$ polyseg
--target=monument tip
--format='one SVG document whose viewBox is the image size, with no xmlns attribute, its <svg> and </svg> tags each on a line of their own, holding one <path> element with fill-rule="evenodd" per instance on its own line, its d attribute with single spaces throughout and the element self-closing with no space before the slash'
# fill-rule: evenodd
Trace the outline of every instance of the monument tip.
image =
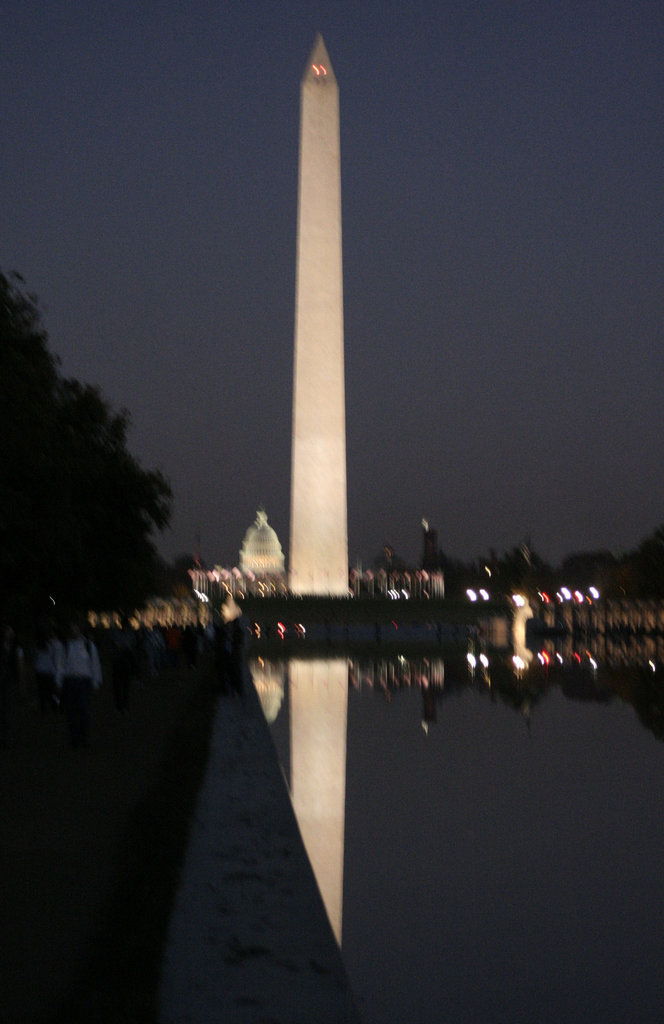
<svg viewBox="0 0 664 1024">
<path fill-rule="evenodd" d="M 315 38 L 314 45 L 304 72 L 303 81 L 310 80 L 315 80 L 320 83 L 329 82 L 336 82 L 336 80 L 329 56 L 321 33 L 318 31 Z"/>
</svg>

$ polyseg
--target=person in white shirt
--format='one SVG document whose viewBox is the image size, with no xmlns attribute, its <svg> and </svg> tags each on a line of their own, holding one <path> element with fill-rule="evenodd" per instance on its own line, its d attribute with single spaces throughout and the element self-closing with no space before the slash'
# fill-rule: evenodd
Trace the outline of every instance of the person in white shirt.
<svg viewBox="0 0 664 1024">
<path fill-rule="evenodd" d="M 98 690 L 102 681 L 101 668 L 97 648 L 91 640 L 83 636 L 79 623 L 74 621 L 71 626 L 71 634 L 64 647 L 60 664 L 57 673 L 57 686 L 62 692 L 62 699 L 69 729 L 71 746 L 75 748 L 89 746 L 91 720 L 91 697 L 92 689 Z"/>
</svg>

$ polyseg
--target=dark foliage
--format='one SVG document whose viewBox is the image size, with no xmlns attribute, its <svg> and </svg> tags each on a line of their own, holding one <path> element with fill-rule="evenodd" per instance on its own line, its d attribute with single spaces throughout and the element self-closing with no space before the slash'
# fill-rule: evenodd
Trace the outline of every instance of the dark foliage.
<svg viewBox="0 0 664 1024">
<path fill-rule="evenodd" d="M 9 278 L 0 272 L 0 435 L 2 447 L 0 471 L 0 613 L 18 619 L 57 609 L 64 614 L 73 609 L 132 608 L 151 591 L 157 559 L 153 533 L 165 528 L 170 518 L 171 492 L 167 480 L 159 471 L 145 471 L 127 449 L 128 413 L 114 411 L 95 387 L 62 377 L 57 358 L 49 351 L 48 340 L 35 299 L 23 293 L 19 276 Z"/>
</svg>

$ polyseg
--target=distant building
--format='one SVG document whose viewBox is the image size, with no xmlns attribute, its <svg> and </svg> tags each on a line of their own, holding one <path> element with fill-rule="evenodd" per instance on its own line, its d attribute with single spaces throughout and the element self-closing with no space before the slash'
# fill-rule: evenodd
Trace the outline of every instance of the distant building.
<svg viewBox="0 0 664 1024">
<path fill-rule="evenodd" d="M 285 560 L 281 545 L 275 531 L 268 523 L 267 515 L 264 509 L 257 509 L 255 522 L 247 529 L 239 555 L 239 568 L 242 574 L 252 574 L 259 577 L 283 575 L 285 570 Z"/>
<path fill-rule="evenodd" d="M 438 538 L 437 531 L 431 529 L 427 520 L 423 518 L 422 522 L 423 534 L 423 554 L 421 567 L 428 572 L 432 572 L 440 569 L 441 556 L 438 547 Z"/>
<path fill-rule="evenodd" d="M 255 596 L 266 596 L 286 593 L 285 558 L 276 532 L 268 523 L 267 515 L 263 508 L 258 508 L 254 522 L 246 531 L 239 555 L 239 565 L 229 568 L 218 565 L 209 570 L 200 566 L 189 570 L 194 594 L 203 602 L 219 602 L 228 594 L 241 598 L 249 594 Z"/>
<path fill-rule="evenodd" d="M 615 556 L 609 551 L 599 550 L 600 551 L 579 552 L 568 555 L 564 558 L 559 571 L 560 580 L 568 586 L 583 588 L 594 585 L 603 593 L 609 580 L 616 569 L 618 562 Z"/>
</svg>

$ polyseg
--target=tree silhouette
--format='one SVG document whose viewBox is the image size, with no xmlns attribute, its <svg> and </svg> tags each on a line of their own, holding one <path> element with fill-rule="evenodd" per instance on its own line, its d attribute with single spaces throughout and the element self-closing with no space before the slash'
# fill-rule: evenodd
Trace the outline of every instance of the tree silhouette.
<svg viewBox="0 0 664 1024">
<path fill-rule="evenodd" d="M 22 278 L 0 274 L 0 541 L 0 615 L 23 618 L 51 610 L 132 608 L 150 593 L 157 561 L 153 535 L 169 523 L 172 493 L 165 477 L 158 471 L 145 471 L 127 449 L 128 412 L 114 412 L 97 388 L 61 376 L 58 358 L 49 351 L 48 339 L 35 298 L 24 293 Z"/>
</svg>

